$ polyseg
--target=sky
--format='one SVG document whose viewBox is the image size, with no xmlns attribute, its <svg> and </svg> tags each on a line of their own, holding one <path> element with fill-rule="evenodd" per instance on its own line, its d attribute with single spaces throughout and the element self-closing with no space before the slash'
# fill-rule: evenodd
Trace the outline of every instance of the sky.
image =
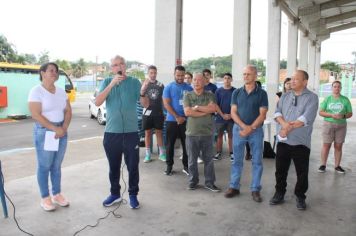
<svg viewBox="0 0 356 236">
<path fill-rule="evenodd" d="M 1 10 L 0 34 L 4 35 L 16 48 L 19 53 L 28 53 L 38 55 L 44 51 L 49 51 L 50 60 L 63 59 L 75 61 L 82 57 L 87 61 L 95 61 L 98 57 L 98 62 L 107 61 L 116 54 L 120 54 L 128 60 L 136 60 L 148 64 L 154 63 L 155 0 L 102 0 L 98 1 L 90 0 L 1 0 Z M 182 56 L 183 62 L 203 57 L 232 55 L 233 26 L 233 0 L 184 0 L 183 7 L 183 47 Z M 344 63 L 353 62 L 352 51 L 356 51 L 356 28 L 332 34 L 330 38 L 322 43 L 321 62 L 328 60 Z M 250 57 L 265 59 L 267 55 L 267 4 L 268 0 L 252 0 L 251 27 L 251 44 Z M 287 19 L 282 13 L 281 59 L 287 58 Z"/>
</svg>

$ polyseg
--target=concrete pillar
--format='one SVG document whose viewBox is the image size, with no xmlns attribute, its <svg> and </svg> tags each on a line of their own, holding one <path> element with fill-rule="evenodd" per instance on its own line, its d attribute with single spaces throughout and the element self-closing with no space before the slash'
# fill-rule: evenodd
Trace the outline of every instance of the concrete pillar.
<svg viewBox="0 0 356 236">
<path fill-rule="evenodd" d="M 287 69 L 287 77 L 291 77 L 296 69 L 297 67 L 297 58 L 298 38 L 298 25 L 293 21 L 289 20 L 288 27 L 288 42 Z"/>
<path fill-rule="evenodd" d="M 315 91 L 319 96 L 320 80 L 320 68 L 321 52 L 321 46 L 317 46 L 316 48 L 315 63 L 315 76 L 314 87 Z"/>
<path fill-rule="evenodd" d="M 309 75 L 308 88 L 313 91 L 315 92 L 315 66 L 316 52 L 315 41 L 309 41 L 309 54 L 308 69 L 307 71 Z"/>
<path fill-rule="evenodd" d="M 250 23 L 251 13 L 251 0 L 234 0 L 234 13 L 233 36 L 233 43 L 232 66 L 232 73 L 234 80 L 234 86 L 239 87 L 243 86 L 243 78 L 242 76 L 243 72 L 243 68 L 249 63 L 250 55 L 250 29 L 251 21 Z"/>
<path fill-rule="evenodd" d="M 303 35 L 305 34 L 301 31 L 299 31 L 299 52 L 299 59 L 298 68 L 303 70 L 307 71 L 308 67 L 308 43 L 309 41 L 307 35 Z"/>
<path fill-rule="evenodd" d="M 269 32 L 268 30 L 267 51 L 267 61 L 266 74 L 267 88 L 269 104 L 269 108 L 268 117 L 271 117 L 275 110 L 276 100 L 276 93 L 278 89 L 279 80 L 280 60 L 280 52 L 281 30 L 281 11 L 280 6 L 276 4 L 275 0 L 268 0 L 268 26 Z"/>
<path fill-rule="evenodd" d="M 182 22 L 183 4 L 183 0 L 156 0 L 155 11 L 155 34 L 154 57 L 154 64 L 158 67 L 158 72 L 157 79 L 165 84 L 166 84 L 174 80 L 174 68 L 177 64 L 181 64 L 182 40 Z"/>
</svg>

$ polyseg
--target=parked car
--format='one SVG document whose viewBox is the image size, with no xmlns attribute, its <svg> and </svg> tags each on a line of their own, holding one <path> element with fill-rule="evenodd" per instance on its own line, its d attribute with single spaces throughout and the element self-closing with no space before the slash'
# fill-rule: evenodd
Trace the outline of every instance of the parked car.
<svg viewBox="0 0 356 236">
<path fill-rule="evenodd" d="M 89 101 L 89 114 L 90 118 L 94 119 L 95 118 L 97 119 L 99 124 L 104 125 L 106 124 L 106 104 L 105 100 L 104 103 L 98 107 L 98 106 L 95 105 L 95 101 L 97 94 L 98 96 L 99 91 L 96 89 L 94 93 L 91 97 Z M 142 128 L 142 114 L 143 108 L 140 103 L 141 102 L 137 102 L 136 109 L 137 109 L 139 134 L 140 138 L 144 137 L 144 132 Z"/>
<path fill-rule="evenodd" d="M 100 106 L 99 107 L 95 105 L 95 99 L 99 92 L 97 89 L 91 97 L 89 101 L 89 115 L 93 120 L 95 117 L 100 125 L 105 125 L 106 123 L 106 104 L 105 102 Z M 145 133 L 142 127 L 142 114 L 143 108 L 141 105 L 139 101 L 138 101 L 136 105 L 137 114 L 138 122 L 138 133 L 140 140 L 140 147 L 145 147 L 145 141 L 144 143 Z M 165 125 L 164 127 L 164 139 L 165 137 Z"/>
<path fill-rule="evenodd" d="M 98 94 L 99 93 L 97 89 L 91 97 L 89 101 L 89 115 L 93 120 L 95 117 L 100 125 L 105 125 L 106 123 L 106 103 L 105 101 L 102 105 L 98 106 L 95 105 L 95 101 L 96 97 Z"/>
</svg>

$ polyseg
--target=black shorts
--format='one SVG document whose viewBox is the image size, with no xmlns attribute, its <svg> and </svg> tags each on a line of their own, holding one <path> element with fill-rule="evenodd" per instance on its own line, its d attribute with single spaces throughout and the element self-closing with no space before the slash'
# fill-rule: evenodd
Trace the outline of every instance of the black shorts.
<svg viewBox="0 0 356 236">
<path fill-rule="evenodd" d="M 142 116 L 142 126 L 143 130 L 149 130 L 154 128 L 155 129 L 159 130 L 163 130 L 164 122 L 164 116 Z"/>
</svg>

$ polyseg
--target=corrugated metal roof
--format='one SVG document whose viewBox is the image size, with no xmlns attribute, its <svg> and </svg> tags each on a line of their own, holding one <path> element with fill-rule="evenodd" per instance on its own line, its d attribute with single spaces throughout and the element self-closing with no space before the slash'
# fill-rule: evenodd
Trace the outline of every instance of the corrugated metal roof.
<svg viewBox="0 0 356 236">
<path fill-rule="evenodd" d="M 356 0 L 275 0 L 276 4 L 280 4 L 282 9 L 293 21 L 298 23 L 305 34 L 309 35 L 310 39 L 320 43 L 322 41 L 329 38 L 331 33 L 347 29 L 356 27 Z"/>
</svg>

